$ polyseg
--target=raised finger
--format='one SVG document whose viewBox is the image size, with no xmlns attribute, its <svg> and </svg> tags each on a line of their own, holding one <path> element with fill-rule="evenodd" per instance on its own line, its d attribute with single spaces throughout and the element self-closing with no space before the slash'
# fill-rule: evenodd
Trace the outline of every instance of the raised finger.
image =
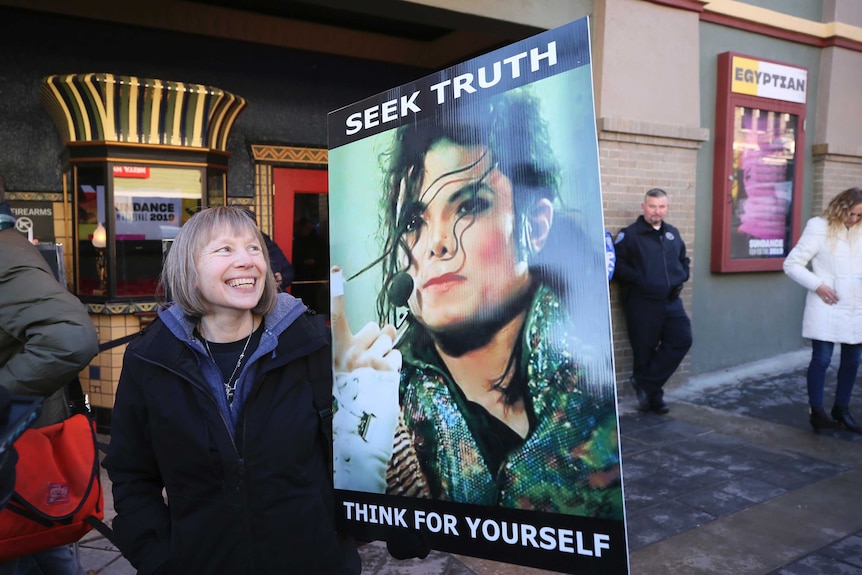
<svg viewBox="0 0 862 575">
<path fill-rule="evenodd" d="M 332 266 L 331 271 L 330 285 L 331 303 L 330 311 L 333 340 L 333 348 L 335 355 L 336 362 L 338 363 L 341 356 L 350 344 L 353 337 L 350 330 L 345 311 L 344 296 L 344 287 L 343 274 L 339 266 Z"/>
<path fill-rule="evenodd" d="M 337 350 L 336 361 L 336 368 L 340 370 L 351 371 L 363 367 L 373 367 L 373 357 L 368 351 L 374 344 L 381 332 L 379 326 L 373 322 L 369 322 L 352 337 L 341 349 Z"/>
<path fill-rule="evenodd" d="M 382 357 L 393 350 L 394 341 L 390 335 L 382 330 L 378 336 L 363 355 L 367 359 Z"/>
<path fill-rule="evenodd" d="M 395 371 L 400 371 L 403 363 L 401 351 L 394 349 L 387 354 L 383 357 L 381 361 L 385 363 L 390 370 Z"/>
<path fill-rule="evenodd" d="M 369 367 L 378 371 L 388 372 L 391 371 L 400 371 L 402 363 L 402 358 L 401 353 L 397 350 L 391 350 L 390 352 L 384 355 L 370 356 L 364 359 L 362 367 Z"/>
</svg>

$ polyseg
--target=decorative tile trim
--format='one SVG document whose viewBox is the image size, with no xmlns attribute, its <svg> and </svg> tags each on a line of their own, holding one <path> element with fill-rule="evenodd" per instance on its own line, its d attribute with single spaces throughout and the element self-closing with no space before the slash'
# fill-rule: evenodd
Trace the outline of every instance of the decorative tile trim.
<svg viewBox="0 0 862 575">
<path fill-rule="evenodd" d="M 58 203 L 63 203 L 63 192 L 37 192 L 19 191 L 15 192 L 7 191 L 6 196 L 7 199 L 15 201 L 48 201 Z"/>
<path fill-rule="evenodd" d="M 263 232 L 271 236 L 273 235 L 273 218 L 274 214 L 273 199 L 273 164 L 255 163 L 255 176 L 254 193 L 257 206 L 258 224 Z"/>
<path fill-rule="evenodd" d="M 251 144 L 252 159 L 256 162 L 268 162 L 278 164 L 328 165 L 328 150 L 324 148 L 318 148 L 261 144 Z"/>
<path fill-rule="evenodd" d="M 158 302 L 117 302 L 99 303 L 87 302 L 85 305 L 89 313 L 95 315 L 127 315 L 139 313 L 153 313 L 157 311 L 159 306 Z"/>
</svg>

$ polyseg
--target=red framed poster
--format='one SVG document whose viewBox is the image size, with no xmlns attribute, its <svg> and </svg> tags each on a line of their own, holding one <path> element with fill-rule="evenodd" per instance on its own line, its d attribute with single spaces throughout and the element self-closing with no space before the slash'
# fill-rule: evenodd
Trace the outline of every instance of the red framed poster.
<svg viewBox="0 0 862 575">
<path fill-rule="evenodd" d="M 716 115 L 711 272 L 781 271 L 784 259 L 799 236 L 801 228 L 802 158 L 806 122 L 807 69 L 728 52 L 719 55 Z"/>
</svg>

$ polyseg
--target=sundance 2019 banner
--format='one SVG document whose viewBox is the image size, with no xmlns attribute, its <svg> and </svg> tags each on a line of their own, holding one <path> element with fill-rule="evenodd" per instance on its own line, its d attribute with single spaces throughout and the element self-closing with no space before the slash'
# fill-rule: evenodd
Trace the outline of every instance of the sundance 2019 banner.
<svg viewBox="0 0 862 575">
<path fill-rule="evenodd" d="M 335 384 L 334 471 L 340 525 L 362 539 L 412 539 L 440 550 L 568 573 L 613 575 L 628 571 L 606 263 L 588 23 L 584 18 L 330 113 L 328 120 L 332 315 Z"/>
</svg>

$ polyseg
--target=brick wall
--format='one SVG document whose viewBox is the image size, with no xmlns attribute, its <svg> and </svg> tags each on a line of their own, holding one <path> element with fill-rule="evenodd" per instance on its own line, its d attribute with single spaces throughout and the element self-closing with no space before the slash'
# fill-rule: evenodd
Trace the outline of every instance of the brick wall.
<svg viewBox="0 0 862 575">
<path fill-rule="evenodd" d="M 645 193 L 649 188 L 658 187 L 668 192 L 669 202 L 668 222 L 677 227 L 686 243 L 688 255 L 693 259 L 694 251 L 695 195 L 697 150 L 705 136 L 702 132 L 682 138 L 648 134 L 667 130 L 645 129 L 641 126 L 629 126 L 634 132 L 619 131 L 620 126 L 615 126 L 616 130 L 602 129 L 599 135 L 599 153 L 602 183 L 603 205 L 606 229 L 614 235 L 622 228 L 630 224 L 642 213 L 640 207 Z M 612 281 L 611 296 L 615 365 L 619 394 L 631 394 L 631 389 L 625 383 L 631 375 L 632 355 L 627 335 L 624 315 L 619 300 L 619 286 Z M 687 380 L 690 370 L 690 362 L 687 356 L 671 380 L 670 385 Z M 687 284 L 682 297 L 685 306 L 690 315 L 694 287 L 691 279 Z"/>
<path fill-rule="evenodd" d="M 828 145 L 817 145 L 813 147 L 814 173 L 814 182 L 812 216 L 819 214 L 832 198 L 842 191 L 852 187 L 862 187 L 862 150 L 855 154 L 851 152 L 839 153 L 830 152 Z"/>
</svg>

